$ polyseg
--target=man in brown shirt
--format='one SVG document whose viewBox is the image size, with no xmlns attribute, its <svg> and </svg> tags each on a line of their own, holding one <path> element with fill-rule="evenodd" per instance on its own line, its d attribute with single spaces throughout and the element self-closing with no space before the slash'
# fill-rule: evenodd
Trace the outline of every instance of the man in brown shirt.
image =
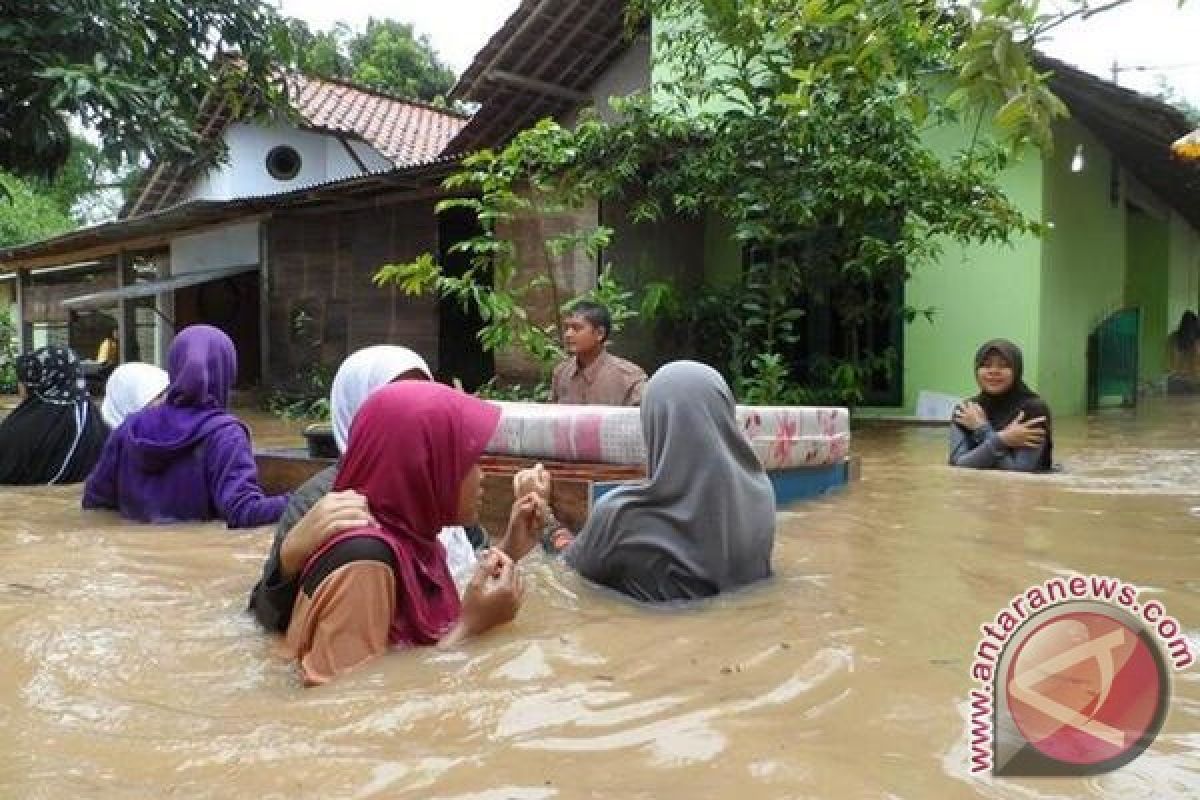
<svg viewBox="0 0 1200 800">
<path fill-rule="evenodd" d="M 586 301 L 574 303 L 564 322 L 564 342 L 570 357 L 558 365 L 553 372 L 550 401 L 561 404 L 578 404 L 624 406 L 640 406 L 642 389 L 647 377 L 645 372 L 635 364 L 610 354 L 606 346 L 612 326 L 610 313 L 604 306 Z"/>
</svg>

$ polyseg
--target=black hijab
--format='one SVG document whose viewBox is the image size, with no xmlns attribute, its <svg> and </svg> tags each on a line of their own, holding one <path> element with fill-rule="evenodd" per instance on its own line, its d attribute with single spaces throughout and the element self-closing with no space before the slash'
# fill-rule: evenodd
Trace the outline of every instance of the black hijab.
<svg viewBox="0 0 1200 800">
<path fill-rule="evenodd" d="M 1053 463 L 1052 415 L 1049 407 L 1039 395 L 1027 386 L 1023 380 L 1023 356 L 1019 347 L 1010 341 L 1003 339 L 995 339 L 984 343 L 975 354 L 974 364 L 977 372 L 989 356 L 995 352 L 1011 365 L 1013 372 L 1013 383 L 1007 392 L 996 396 L 983 391 L 970 399 L 982 407 L 993 430 L 998 432 L 1004 429 L 1023 411 L 1025 420 L 1044 417 L 1043 427 L 1046 433 L 1046 442 L 1040 465 L 1041 469 L 1050 469 Z"/>
<path fill-rule="evenodd" d="M 1173 332 L 1170 338 L 1173 346 L 1181 353 L 1191 353 L 1200 337 L 1200 320 L 1195 313 L 1189 310 L 1183 313 L 1177 330 Z"/>
<path fill-rule="evenodd" d="M 27 397 L 0 425 L 0 484 L 19 484 L 24 485 L 77 482 L 85 479 L 100 456 L 109 431 L 88 396 L 79 361 L 70 349 L 59 347 L 44 347 L 16 359 L 17 378 L 27 389 Z"/>
</svg>

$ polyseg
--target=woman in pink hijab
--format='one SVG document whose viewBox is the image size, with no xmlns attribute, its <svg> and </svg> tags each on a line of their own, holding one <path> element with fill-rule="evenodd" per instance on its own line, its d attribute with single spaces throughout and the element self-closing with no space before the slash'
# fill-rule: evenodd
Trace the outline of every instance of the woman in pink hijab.
<svg viewBox="0 0 1200 800">
<path fill-rule="evenodd" d="M 297 659 L 306 685 L 320 685 L 395 647 L 452 643 L 514 619 L 521 600 L 521 585 L 512 557 L 496 549 L 486 554 L 460 600 L 437 533 L 445 526 L 476 523 L 482 494 L 478 462 L 500 419 L 498 407 L 439 384 L 404 380 L 374 392 L 357 413 L 334 491 L 353 490 L 365 496 L 376 525 L 347 530 L 330 538 L 306 561 L 286 637 L 288 652 Z M 534 542 L 545 504 L 534 494 L 514 502 L 510 529 L 519 528 L 524 540 Z"/>
</svg>

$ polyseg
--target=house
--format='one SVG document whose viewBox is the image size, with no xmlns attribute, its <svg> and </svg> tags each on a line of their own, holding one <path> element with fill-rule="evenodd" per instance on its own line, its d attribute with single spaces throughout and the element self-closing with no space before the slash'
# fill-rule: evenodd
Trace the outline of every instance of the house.
<svg viewBox="0 0 1200 800">
<path fill-rule="evenodd" d="M 203 319 L 236 332 L 247 382 L 282 386 L 317 363 L 332 367 L 352 348 L 381 341 L 403 342 L 422 352 L 439 373 L 473 386 L 491 375 L 531 378 L 533 366 L 510 353 L 488 360 L 471 334 L 479 322 L 453 304 L 405 297 L 369 284 L 378 266 L 434 251 L 452 271 L 462 267 L 448 249 L 474 229 L 463 213 L 438 216 L 433 211 L 457 154 L 498 146 L 547 115 L 569 125 L 586 106 L 607 114 L 607 98 L 653 87 L 658 70 L 650 31 L 627 32 L 623 0 L 524 0 L 464 73 L 450 96 L 480 106 L 470 119 L 340 83 L 299 78 L 295 92 L 301 125 L 264 128 L 241 123 L 213 108 L 205 128 L 228 145 L 230 162 L 204 174 L 187 165 L 157 165 L 122 220 L 0 253 L 0 294 L 7 286 L 19 303 L 23 341 L 38 343 L 64 330 L 68 315 L 102 307 L 116 310 L 127 357 L 137 349 L 158 359 L 173 327 Z M 974 390 L 970 362 L 978 343 L 1000 335 L 1015 340 L 1026 353 L 1026 377 L 1060 413 L 1078 413 L 1112 395 L 1136 397 L 1136 386 L 1155 384 L 1164 369 L 1165 336 L 1183 311 L 1200 302 L 1200 172 L 1170 157 L 1170 144 L 1190 129 L 1182 115 L 1161 102 L 1112 85 L 1058 61 L 1041 61 L 1073 117 L 1056 123 L 1053 151 L 1029 154 L 1001 175 L 1002 187 L 1027 215 L 1046 224 L 1045 237 L 1024 236 L 1010 246 L 948 247 L 937 263 L 923 266 L 894 295 L 895 316 L 873 326 L 864 348 L 896 350 L 900 369 L 872 388 L 871 404 L 912 410 L 922 390 L 961 395 Z M 541 243 L 555 231 L 603 223 L 615 229 L 615 240 L 604 256 L 628 285 L 654 278 L 682 288 L 738 276 L 747 257 L 726 222 L 713 214 L 635 225 L 619 203 L 608 202 L 567 214 L 521 218 L 504 232 L 516 242 L 525 269 L 554 274 L 560 298 L 586 291 L 596 283 L 596 263 L 575 252 L 551 260 Z M 619 349 L 650 368 L 675 356 L 648 327 L 622 333 Z M 830 340 L 839 326 L 838 309 L 807 306 L 808 340 Z M 932 134 L 933 145 L 952 152 L 971 132 L 947 127 Z M 533 297 L 529 315 L 543 321 L 553 318 L 554 296 Z M 902 321 L 903 306 L 935 309 L 931 320 Z"/>
<path fill-rule="evenodd" d="M 873 326 L 869 348 L 895 348 L 901 363 L 891 379 L 873 387 L 872 404 L 912 410 L 922 389 L 962 396 L 975 391 L 970 360 L 978 344 L 992 337 L 1012 338 L 1025 350 L 1027 378 L 1061 414 L 1079 413 L 1119 390 L 1121 372 L 1137 368 L 1121 390 L 1130 401 L 1139 387 L 1157 384 L 1165 369 L 1165 338 L 1184 310 L 1200 303 L 1200 171 L 1171 158 L 1170 144 L 1191 128 L 1182 114 L 1162 102 L 1111 84 L 1061 62 L 1040 56 L 1040 68 L 1053 73 L 1052 86 L 1072 113 L 1055 125 L 1053 151 L 1028 154 L 1000 177 L 1003 188 L 1027 215 L 1046 224 L 1044 237 L 1024 236 L 1009 246 L 948 247 L 937 263 L 920 267 L 903 287 L 894 287 L 895 318 Z M 657 69 L 652 38 L 645 32 L 632 38 L 623 35 L 623 2 L 612 0 L 583 5 L 569 0 L 526 0 L 477 56 L 451 95 L 482 106 L 456 138 L 464 149 L 498 145 L 543 116 L 553 116 L 568 125 L 582 106 L 605 108 L 608 96 L 653 87 Z M 669 219 L 650 227 L 631 224 L 621 208 L 610 204 L 580 212 L 577 224 L 605 223 L 617 231 L 612 249 L 604 255 L 629 282 L 654 278 L 685 286 L 703 278 L 740 272 L 745 257 L 718 218 Z M 646 330 L 624 334 L 621 349 L 650 367 L 671 357 Z M 806 308 L 810 340 L 832 339 L 838 324 L 837 309 Z M 931 136 L 933 146 L 952 153 L 972 134 L 967 129 L 943 128 Z M 901 307 L 934 308 L 933 318 L 902 322 Z M 567 270 L 563 276 L 574 291 L 585 289 L 593 276 Z"/>
<path fill-rule="evenodd" d="M 292 74 L 287 78 L 295 116 L 291 121 L 263 124 L 235 119 L 224 105 L 206 100 L 200 112 L 203 137 L 223 143 L 227 158 L 221 162 L 152 164 L 118 220 L 0 252 L 0 300 L 13 303 L 22 349 L 52 342 L 68 342 L 86 357 L 106 327 L 118 326 L 123 358 L 164 363 L 166 346 L 177 329 L 197 321 L 217 325 L 230 334 L 239 351 L 239 386 L 284 386 L 305 376 L 315 364 L 335 364 L 351 349 L 383 341 L 404 342 L 455 374 L 484 379 L 485 360 L 471 336 L 461 337 L 462 315 L 456 308 L 443 313 L 435 299 L 410 297 L 374 286 L 372 276 L 381 264 L 444 249 L 472 230 L 473 220 L 434 215 L 442 181 L 455 167 L 446 147 L 468 122 L 464 115 L 337 81 Z"/>
</svg>

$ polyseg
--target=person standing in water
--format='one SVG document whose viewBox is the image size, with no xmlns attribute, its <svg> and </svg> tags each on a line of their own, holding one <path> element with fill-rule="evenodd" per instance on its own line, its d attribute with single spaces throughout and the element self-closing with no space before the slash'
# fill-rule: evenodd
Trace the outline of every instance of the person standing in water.
<svg viewBox="0 0 1200 800">
<path fill-rule="evenodd" d="M 167 372 L 156 366 L 139 362 L 129 362 L 116 368 L 107 380 L 101 410 L 104 420 L 112 430 L 118 429 L 129 416 L 141 410 L 162 395 L 170 381 Z"/>
<path fill-rule="evenodd" d="M 1177 329 L 1168 336 L 1169 373 L 1167 380 L 1167 394 L 1186 395 L 1200 393 L 1200 320 L 1195 313 L 1189 310 L 1183 314 Z"/>
<path fill-rule="evenodd" d="M 226 334 L 210 325 L 193 325 L 177 334 L 168 353 L 168 384 L 165 400 L 136 414 L 110 437 L 100 460 L 84 488 L 83 507 L 90 509 L 116 509 L 127 519 L 153 523 L 224 519 L 230 528 L 256 527 L 277 522 L 287 504 L 287 495 L 266 496 L 259 484 L 249 432 L 245 425 L 226 410 L 236 374 L 236 349 Z"/>
<path fill-rule="evenodd" d="M 251 593 L 249 608 L 265 630 L 281 633 L 287 630 L 299 588 L 298 572 L 310 555 L 331 536 L 341 531 L 374 524 L 365 497 L 352 490 L 331 492 L 340 465 L 336 464 L 316 474 L 292 494 L 286 509 L 276 528 L 276 534 L 260 580 Z M 378 345 L 359 350 L 347 357 L 338 368 L 331 386 L 330 401 L 333 434 L 339 454 L 345 454 L 353 421 L 363 404 L 372 393 L 394 382 L 410 380 L 431 382 L 432 374 L 424 359 L 409 348 L 391 345 Z M 457 583 L 464 584 L 474 572 L 476 563 L 475 550 L 487 544 L 481 528 L 452 526 L 442 530 L 438 537 L 446 549 L 448 566 Z"/>
<path fill-rule="evenodd" d="M 1023 357 L 1019 348 L 1008 340 L 994 339 L 981 346 L 975 356 L 975 377 L 981 393 L 959 404 L 954 413 L 950 433 L 950 449 L 949 462 L 952 466 L 1029 472 L 1050 470 L 1053 464 L 1053 445 L 1051 413 L 1047 404 L 1023 382 Z"/>
<path fill-rule="evenodd" d="M 641 417 L 648 459 L 648 481 L 618 488 L 601 498 L 577 536 L 562 528 L 555 532 L 552 550 L 562 550 L 565 563 L 590 580 L 645 603 L 665 603 L 700 599 L 733 590 L 770 577 L 776 519 L 774 491 L 766 472 L 737 424 L 735 398 L 722 376 L 709 366 L 690 361 L 677 361 L 661 367 L 647 384 Z M 703 458 L 697 458 L 697 443 L 703 443 Z"/>
<path fill-rule="evenodd" d="M 296 659 L 305 685 L 320 685 L 385 653 L 389 648 L 451 644 L 514 619 L 523 595 L 514 559 L 497 548 L 486 553 L 460 599 L 437 536 L 444 526 L 476 524 L 482 498 L 482 475 L 478 462 L 501 417 L 499 407 L 436 383 L 400 380 L 372 393 L 355 416 L 349 442 L 333 488 L 336 493 L 351 490 L 365 497 L 375 522 L 334 534 L 307 559 L 299 573 L 300 586 L 285 637 L 286 651 Z M 520 528 L 515 537 L 532 546 L 541 523 L 540 499 L 535 496 L 516 501 L 509 526 Z"/>
<path fill-rule="evenodd" d="M 569 356 L 553 370 L 551 389 L 551 402 L 562 404 L 582 404 L 620 406 L 640 406 L 642 390 L 647 378 L 646 373 L 634 363 L 608 353 L 607 345 L 612 329 L 611 315 L 605 306 L 588 301 L 580 301 L 573 304 L 564 321 L 563 339 Z"/>
<path fill-rule="evenodd" d="M 22 402 L 0 424 L 0 484 L 25 485 L 75 483 L 84 480 L 100 457 L 110 430 L 90 400 L 79 360 L 69 348 L 50 346 L 19 356 L 15 362 L 18 383 L 23 396 Z"/>
</svg>

